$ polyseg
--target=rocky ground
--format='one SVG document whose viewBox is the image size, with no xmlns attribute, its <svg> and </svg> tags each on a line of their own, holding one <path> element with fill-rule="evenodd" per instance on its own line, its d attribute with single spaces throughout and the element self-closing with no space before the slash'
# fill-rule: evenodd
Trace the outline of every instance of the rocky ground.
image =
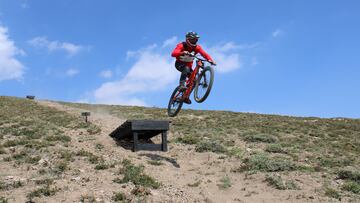
<svg viewBox="0 0 360 203">
<path fill-rule="evenodd" d="M 23 135 L 14 136 L 16 127 L 21 129 L 25 122 L 31 123 L 31 114 L 24 113 L 24 118 L 15 118 L 0 123 L 1 135 L 0 160 L 0 202 L 148 202 L 311 202 L 360 202 L 357 190 L 358 177 L 357 168 L 348 163 L 348 176 L 354 184 L 348 191 L 344 185 L 350 184 L 345 177 L 334 178 L 339 176 L 338 170 L 317 170 L 307 159 L 311 154 L 297 156 L 297 163 L 283 161 L 273 162 L 263 153 L 271 151 L 266 141 L 253 144 L 247 139 L 231 139 L 233 143 L 226 148 L 227 151 L 201 150 L 198 144 L 185 141 L 188 137 L 175 129 L 182 127 L 177 125 L 176 120 L 172 122 L 169 134 L 168 152 L 154 151 L 144 151 L 132 152 L 130 148 L 119 144 L 108 135 L 127 119 L 126 114 L 112 113 L 103 108 L 78 106 L 48 101 L 36 101 L 22 111 L 26 112 L 36 108 L 50 110 L 55 114 L 67 114 L 71 120 L 70 124 L 52 129 L 51 125 L 59 125 L 57 116 L 51 120 L 42 119 L 42 125 L 48 129 L 43 136 L 37 137 L 30 133 L 35 138 L 23 139 Z M 91 125 L 87 125 L 79 115 L 90 108 L 91 112 L 89 119 Z M 202 115 L 188 114 L 191 119 L 202 119 Z M 213 138 L 201 135 L 201 140 L 211 140 Z M 275 152 L 281 154 L 276 145 L 271 145 Z M 160 139 L 156 137 L 152 142 L 159 143 Z M 25 105 L 26 101 L 21 101 L 18 105 Z M 1 111 L 4 119 L 6 111 Z M 68 137 L 55 137 L 64 134 Z"/>
</svg>

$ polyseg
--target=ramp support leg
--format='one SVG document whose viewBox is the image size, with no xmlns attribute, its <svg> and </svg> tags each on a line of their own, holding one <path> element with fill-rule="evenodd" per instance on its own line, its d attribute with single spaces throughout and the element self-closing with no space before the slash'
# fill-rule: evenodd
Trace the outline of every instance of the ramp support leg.
<svg viewBox="0 0 360 203">
<path fill-rule="evenodd" d="M 163 131 L 162 134 L 162 141 L 161 150 L 165 152 L 167 151 L 167 131 Z"/>
<path fill-rule="evenodd" d="M 133 132 L 133 150 L 131 151 L 136 152 L 137 151 L 138 145 L 138 133 L 137 132 Z"/>
</svg>

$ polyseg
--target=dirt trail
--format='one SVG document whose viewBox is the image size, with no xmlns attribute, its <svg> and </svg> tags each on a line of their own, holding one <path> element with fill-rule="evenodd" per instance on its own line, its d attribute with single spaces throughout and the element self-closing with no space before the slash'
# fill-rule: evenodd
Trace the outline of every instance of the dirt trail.
<svg viewBox="0 0 360 203">
<path fill-rule="evenodd" d="M 73 139 L 72 144 L 75 149 L 79 149 L 83 148 L 96 154 L 103 156 L 106 160 L 113 161 L 120 161 L 125 158 L 129 159 L 136 164 L 143 164 L 145 167 L 145 172 L 162 183 L 161 189 L 151 190 L 151 195 L 147 196 L 146 201 L 149 202 L 250 202 L 254 203 L 259 202 L 322 202 L 325 200 L 318 197 L 313 189 L 319 187 L 315 177 L 304 175 L 300 175 L 294 172 L 293 176 L 302 180 L 298 182 L 302 190 L 287 190 L 283 191 L 277 190 L 267 185 L 264 181 L 264 175 L 259 174 L 249 175 L 231 172 L 231 169 L 238 167 L 241 163 L 239 159 L 226 157 L 225 156 L 209 152 L 205 153 L 196 153 L 193 146 L 171 143 L 168 144 L 169 152 L 140 151 L 135 153 L 118 145 L 109 135 L 113 130 L 126 120 L 106 114 L 106 112 L 91 112 L 90 121 L 101 128 L 101 133 L 89 138 L 84 137 L 77 132 L 73 132 Z M 60 186 L 68 188 L 54 198 L 44 199 L 49 202 L 57 201 L 62 202 L 79 202 L 79 197 L 85 194 L 92 195 L 98 198 L 97 201 L 110 202 L 114 191 L 123 191 L 131 196 L 130 192 L 135 186 L 131 184 L 127 184 L 122 187 L 118 184 L 111 182 L 116 176 L 116 168 L 112 169 L 97 171 L 92 168 L 85 166 L 78 166 L 81 173 L 76 175 L 68 174 L 69 177 L 57 182 Z M 47 101 L 38 101 L 39 104 L 55 108 L 61 111 L 65 111 L 76 116 L 80 116 L 81 112 L 86 110 L 65 106 L 58 103 Z M 220 180 L 224 178 L 230 180 L 229 187 L 221 189 Z M 149 164 L 149 160 L 159 160 L 163 165 L 153 165 Z M 94 146 L 99 143 L 105 147 L 99 151 Z M 172 134 L 168 133 L 171 139 Z"/>
</svg>

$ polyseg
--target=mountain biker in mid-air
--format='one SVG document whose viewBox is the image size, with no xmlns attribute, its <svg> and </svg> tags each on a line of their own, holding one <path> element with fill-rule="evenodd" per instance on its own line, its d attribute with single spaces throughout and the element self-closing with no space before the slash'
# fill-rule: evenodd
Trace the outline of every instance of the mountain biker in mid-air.
<svg viewBox="0 0 360 203">
<path fill-rule="evenodd" d="M 197 42 L 200 37 L 196 32 L 191 31 L 186 34 L 186 41 L 184 42 L 179 43 L 175 48 L 172 53 L 172 57 L 176 57 L 176 59 L 175 66 L 177 70 L 181 72 L 180 81 L 180 86 L 179 86 L 182 91 L 186 90 L 185 84 L 186 78 L 190 75 L 193 70 L 192 68 L 194 57 L 189 54 L 194 54 L 195 56 L 198 52 L 199 53 L 207 60 L 214 65 L 216 65 L 215 61 L 211 58 L 211 56 L 204 51 L 201 46 L 197 44 Z M 191 104 L 191 100 L 188 98 L 183 101 L 188 104 Z"/>
</svg>

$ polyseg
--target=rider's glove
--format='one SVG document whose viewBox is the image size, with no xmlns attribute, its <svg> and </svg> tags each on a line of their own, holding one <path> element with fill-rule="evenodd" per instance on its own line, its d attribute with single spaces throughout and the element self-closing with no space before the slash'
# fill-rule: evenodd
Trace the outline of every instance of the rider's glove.
<svg viewBox="0 0 360 203">
<path fill-rule="evenodd" d="M 183 50 L 182 55 L 188 55 L 191 54 L 187 51 L 184 51 Z"/>
<path fill-rule="evenodd" d="M 214 61 L 210 61 L 210 62 L 212 65 L 216 65 L 216 62 Z"/>
</svg>

